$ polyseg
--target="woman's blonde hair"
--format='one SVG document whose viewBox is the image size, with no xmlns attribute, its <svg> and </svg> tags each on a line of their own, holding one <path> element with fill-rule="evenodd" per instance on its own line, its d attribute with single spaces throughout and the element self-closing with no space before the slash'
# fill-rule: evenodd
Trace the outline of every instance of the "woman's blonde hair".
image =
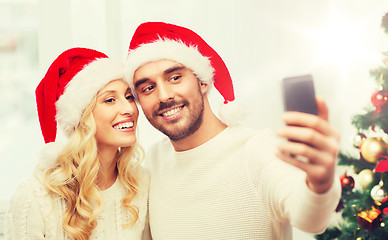
<svg viewBox="0 0 388 240">
<path fill-rule="evenodd" d="M 73 240 L 85 240 L 89 238 L 97 224 L 97 220 L 102 204 L 96 183 L 97 176 L 100 169 L 100 162 L 98 158 L 98 152 L 96 138 L 95 140 L 96 126 L 92 112 L 96 102 L 96 96 L 85 110 L 77 127 L 57 159 L 58 163 L 56 167 L 45 170 L 43 174 L 42 182 L 50 194 L 56 194 L 66 201 L 67 205 L 62 222 L 63 229 Z M 118 177 L 125 187 L 127 191 L 125 196 L 122 200 L 122 204 L 128 211 L 130 216 L 127 222 L 126 226 L 132 225 L 137 221 L 139 214 L 139 210 L 137 206 L 130 204 L 139 190 L 138 174 L 137 171 L 143 158 L 144 152 L 141 147 L 136 144 L 135 145 L 118 149 L 117 156 L 117 161 Z"/>
</svg>

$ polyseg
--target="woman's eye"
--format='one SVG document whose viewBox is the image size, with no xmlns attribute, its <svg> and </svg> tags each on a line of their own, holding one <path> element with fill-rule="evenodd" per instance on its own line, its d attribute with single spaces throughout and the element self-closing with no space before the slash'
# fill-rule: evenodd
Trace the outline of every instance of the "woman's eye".
<svg viewBox="0 0 388 240">
<path fill-rule="evenodd" d="M 126 99 L 130 101 L 133 101 L 135 99 L 133 95 L 129 95 L 125 97 L 127 98 Z"/>
<path fill-rule="evenodd" d="M 104 101 L 106 103 L 112 103 L 116 100 L 113 98 L 109 98 Z"/>
</svg>

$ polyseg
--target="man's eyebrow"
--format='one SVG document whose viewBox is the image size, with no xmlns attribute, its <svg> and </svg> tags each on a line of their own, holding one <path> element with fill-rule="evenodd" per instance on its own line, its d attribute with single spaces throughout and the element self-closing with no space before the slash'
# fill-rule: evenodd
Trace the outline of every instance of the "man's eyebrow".
<svg viewBox="0 0 388 240">
<path fill-rule="evenodd" d="M 141 79 L 140 79 L 137 81 L 136 82 L 134 85 L 135 90 L 137 88 L 142 84 L 150 80 L 147 78 L 143 78 Z"/>
<path fill-rule="evenodd" d="M 178 71 L 186 68 L 185 66 L 179 65 L 178 66 L 174 66 L 165 70 L 163 73 L 165 75 L 167 75 L 176 71 Z M 148 79 L 150 78 L 144 78 L 137 80 L 135 84 L 134 83 L 134 87 L 135 89 L 144 83 L 150 80 Z"/>
<path fill-rule="evenodd" d="M 179 65 L 178 66 L 174 66 L 170 68 L 165 70 L 164 73 L 164 75 L 170 74 L 170 73 L 184 69 L 185 69 L 185 66 Z"/>
</svg>

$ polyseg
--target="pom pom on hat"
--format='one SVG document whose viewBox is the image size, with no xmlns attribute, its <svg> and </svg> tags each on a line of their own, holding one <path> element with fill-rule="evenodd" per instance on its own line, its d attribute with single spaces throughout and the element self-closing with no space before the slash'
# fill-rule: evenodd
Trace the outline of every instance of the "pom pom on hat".
<svg viewBox="0 0 388 240">
<path fill-rule="evenodd" d="M 219 110 L 220 119 L 225 123 L 228 125 L 232 125 L 238 123 L 239 121 L 244 119 L 244 118 L 247 114 L 247 109 L 245 105 L 240 102 L 235 100 L 226 104 L 224 102 L 221 106 Z"/>
<path fill-rule="evenodd" d="M 57 159 L 60 153 L 63 149 L 64 148 L 64 144 L 63 143 L 55 142 L 52 142 L 45 144 L 41 150 L 40 149 L 38 161 L 37 168 L 44 170 L 44 169 L 48 169 L 56 167 L 58 163 Z"/>
<path fill-rule="evenodd" d="M 180 26 L 161 22 L 147 22 L 140 25 L 136 30 L 130 43 L 127 61 L 126 74 L 126 78 L 133 90 L 133 79 L 135 71 L 144 64 L 162 59 L 167 59 L 175 61 L 184 65 L 193 71 L 193 72 L 201 82 L 211 85 L 213 83 L 215 87 L 223 97 L 226 105 L 235 100 L 232 80 L 229 72 L 224 62 L 214 49 L 209 46 L 200 36 L 191 30 Z M 223 119 L 229 118 L 228 122 L 235 122 L 230 118 L 224 115 Z M 233 115 L 235 113 L 227 113 Z"/>
<path fill-rule="evenodd" d="M 39 120 L 43 136 L 46 143 L 55 141 L 57 133 L 57 120 L 59 128 L 60 126 L 68 137 L 73 132 L 78 125 L 81 117 L 84 110 L 99 90 L 112 80 L 123 79 L 124 75 L 124 68 L 123 64 L 118 63 L 109 58 L 105 54 L 95 50 L 84 48 L 73 48 L 65 51 L 56 58 L 35 90 Z"/>
</svg>

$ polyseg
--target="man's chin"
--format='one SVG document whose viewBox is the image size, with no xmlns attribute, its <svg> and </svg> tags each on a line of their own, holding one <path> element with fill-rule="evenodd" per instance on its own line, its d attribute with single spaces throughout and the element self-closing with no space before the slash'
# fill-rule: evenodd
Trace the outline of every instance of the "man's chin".
<svg viewBox="0 0 388 240">
<path fill-rule="evenodd" d="M 159 128 L 158 130 L 160 131 L 168 137 L 169 139 L 173 141 L 177 141 L 182 140 L 190 136 L 196 132 L 199 129 L 200 125 L 201 122 L 193 122 L 195 123 L 189 126 L 185 126 L 177 127 L 176 125 L 171 128 L 167 129 L 168 128 Z"/>
<path fill-rule="evenodd" d="M 167 136 L 170 140 L 174 141 L 178 141 L 183 139 L 189 135 L 193 134 L 191 132 L 191 134 L 184 130 L 177 129 L 169 130 L 163 128 L 161 129 L 157 129 Z"/>
</svg>

